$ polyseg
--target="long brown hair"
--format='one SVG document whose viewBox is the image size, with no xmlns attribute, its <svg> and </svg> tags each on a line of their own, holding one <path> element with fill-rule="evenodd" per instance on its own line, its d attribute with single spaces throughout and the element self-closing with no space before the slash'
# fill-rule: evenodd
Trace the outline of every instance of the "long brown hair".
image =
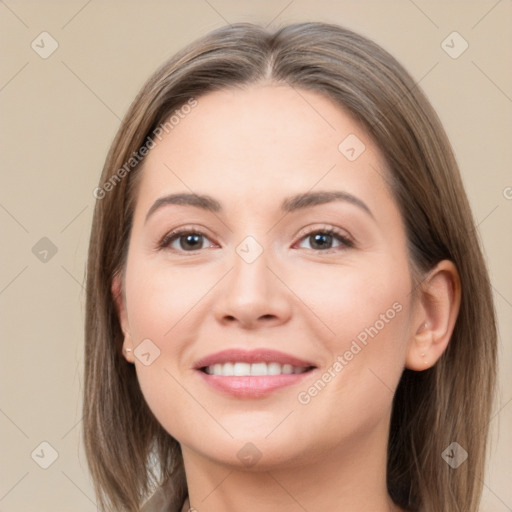
<svg viewBox="0 0 512 512">
<path fill-rule="evenodd" d="M 152 134 L 177 109 L 211 91 L 267 80 L 325 94 L 365 125 L 387 161 L 392 175 L 391 187 L 405 224 L 413 273 L 421 286 L 421 276 L 444 258 L 455 263 L 463 286 L 460 310 L 448 348 L 434 367 L 420 373 L 405 368 L 394 397 L 388 451 L 387 488 L 394 501 L 406 510 L 428 512 L 477 512 L 482 490 L 488 430 L 496 377 L 496 321 L 489 278 L 475 229 L 475 225 L 452 150 L 436 113 L 416 83 L 394 58 L 374 42 L 337 25 L 313 22 L 288 25 L 272 33 L 254 24 L 241 23 L 217 29 L 178 52 L 150 77 L 128 110 L 108 154 L 98 188 L 88 256 L 85 334 L 84 444 L 99 504 L 105 510 L 137 512 L 156 484 L 167 483 L 176 507 L 182 504 L 187 492 L 180 446 L 161 426 L 143 399 L 134 368 L 120 355 L 123 338 L 111 291 L 113 277 L 124 270 L 141 162 L 126 164 L 150 139 Z M 468 460 L 455 470 L 440 455 L 454 441 L 470 454 Z"/>
</svg>

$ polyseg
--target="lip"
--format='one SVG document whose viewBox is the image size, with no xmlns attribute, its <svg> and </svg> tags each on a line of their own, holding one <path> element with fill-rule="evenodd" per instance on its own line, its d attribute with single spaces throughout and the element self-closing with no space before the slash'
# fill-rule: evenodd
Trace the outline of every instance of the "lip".
<svg viewBox="0 0 512 512">
<path fill-rule="evenodd" d="M 233 349 L 228 349 L 203 357 L 195 363 L 194 368 L 199 369 L 216 364 L 222 364 L 230 362 L 240 362 L 253 363 L 262 362 L 269 363 L 274 362 L 282 364 L 290 364 L 296 367 L 304 367 L 315 366 L 313 363 L 285 353 L 271 349 L 260 349 L 249 350 Z"/>
<path fill-rule="evenodd" d="M 298 383 L 313 373 L 318 368 L 310 362 L 288 354 L 270 349 L 258 349 L 249 351 L 237 349 L 229 349 L 206 356 L 197 361 L 194 368 L 207 385 L 219 392 L 238 398 L 255 398 L 267 396 L 275 391 Z M 201 369 L 214 364 L 223 364 L 230 362 L 238 362 L 253 363 L 262 362 L 269 363 L 274 362 L 282 364 L 289 364 L 296 367 L 313 367 L 311 370 L 297 374 L 285 374 L 261 376 L 224 376 L 207 374 Z"/>
</svg>

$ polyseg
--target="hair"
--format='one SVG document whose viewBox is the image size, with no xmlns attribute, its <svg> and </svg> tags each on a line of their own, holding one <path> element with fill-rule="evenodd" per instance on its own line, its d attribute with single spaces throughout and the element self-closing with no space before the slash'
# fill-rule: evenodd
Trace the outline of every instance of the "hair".
<svg viewBox="0 0 512 512">
<path fill-rule="evenodd" d="M 451 146 L 439 119 L 420 87 L 393 57 L 373 41 L 335 24 L 312 22 L 287 25 L 271 33 L 255 24 L 239 23 L 217 29 L 182 49 L 153 73 L 130 106 L 109 150 L 100 180 L 101 195 L 97 195 L 89 247 L 86 282 L 85 353 L 83 432 L 86 455 L 99 505 L 105 510 L 137 512 L 156 485 L 166 485 L 175 507 L 179 507 L 188 495 L 180 445 L 159 423 L 143 398 L 134 367 L 121 356 L 123 337 L 111 289 L 114 277 L 124 272 L 137 189 L 143 159 L 122 175 L 121 170 L 175 110 L 209 92 L 261 82 L 281 84 L 325 95 L 364 126 L 384 156 L 391 174 L 390 188 L 401 213 L 407 235 L 410 264 L 415 286 L 421 287 L 421 278 L 444 258 L 454 262 L 461 281 L 461 304 L 449 345 L 434 367 L 420 372 L 404 369 L 393 399 L 386 473 L 388 492 L 396 504 L 409 511 L 434 512 L 476 512 L 482 494 L 488 432 L 496 379 L 496 322 L 490 282 L 472 214 Z M 458 443 L 470 454 L 466 462 L 453 470 L 440 455 L 453 441 Z"/>
</svg>

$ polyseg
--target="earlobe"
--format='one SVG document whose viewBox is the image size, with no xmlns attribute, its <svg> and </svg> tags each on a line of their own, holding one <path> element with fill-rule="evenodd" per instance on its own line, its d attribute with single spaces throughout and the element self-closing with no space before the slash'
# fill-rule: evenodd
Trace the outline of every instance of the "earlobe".
<svg viewBox="0 0 512 512">
<path fill-rule="evenodd" d="M 122 353 L 126 360 L 131 363 L 134 363 L 133 356 L 133 343 L 131 339 L 125 303 L 122 284 L 121 276 L 117 273 L 113 279 L 111 289 L 112 296 L 114 301 L 120 325 L 124 336 Z"/>
<path fill-rule="evenodd" d="M 460 307 L 460 298 L 461 294 L 460 279 L 455 265 L 450 260 L 443 260 L 432 270 L 422 284 L 418 299 L 418 305 L 411 339 L 408 348 L 405 367 L 419 372 L 435 365 L 446 349 L 451 338 Z"/>
<path fill-rule="evenodd" d="M 132 363 L 134 362 L 133 359 L 132 352 L 133 352 L 132 348 L 126 347 L 125 347 L 123 343 L 123 349 L 122 351 L 125 358 L 128 362 Z"/>
<path fill-rule="evenodd" d="M 409 346 L 406 362 L 406 367 L 416 371 L 421 371 L 429 368 L 433 366 L 444 350 L 445 347 L 436 346 L 436 342 L 432 331 L 428 322 L 424 322 L 417 330 Z M 440 348 L 442 349 L 438 355 L 434 361 L 434 354 L 438 352 Z M 437 347 L 436 351 L 433 349 Z"/>
</svg>

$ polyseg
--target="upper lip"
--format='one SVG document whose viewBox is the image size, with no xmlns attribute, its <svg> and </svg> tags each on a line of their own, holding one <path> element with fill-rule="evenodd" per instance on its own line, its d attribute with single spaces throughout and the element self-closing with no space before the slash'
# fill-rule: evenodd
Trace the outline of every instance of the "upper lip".
<svg viewBox="0 0 512 512">
<path fill-rule="evenodd" d="M 273 362 L 283 364 L 289 364 L 295 367 L 314 367 L 314 365 L 310 362 L 282 352 L 271 349 L 262 348 L 253 350 L 231 349 L 224 350 L 206 356 L 198 360 L 194 366 L 196 370 L 217 364 L 222 364 L 230 362 L 236 362 L 255 363 L 262 362 L 269 363 Z"/>
</svg>

